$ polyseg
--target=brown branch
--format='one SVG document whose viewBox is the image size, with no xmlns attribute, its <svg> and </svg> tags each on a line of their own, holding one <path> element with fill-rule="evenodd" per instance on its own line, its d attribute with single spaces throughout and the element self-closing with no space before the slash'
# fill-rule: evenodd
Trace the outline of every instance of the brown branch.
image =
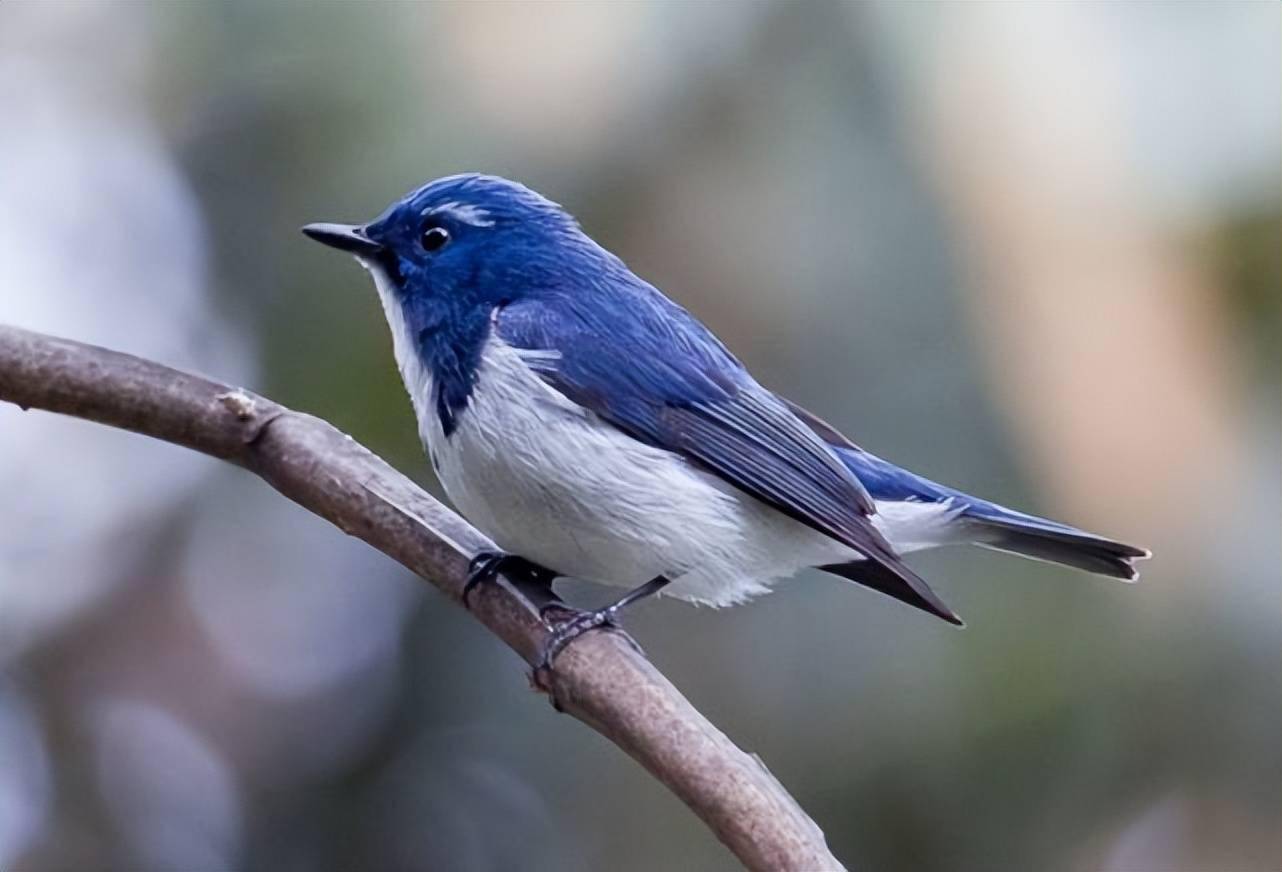
<svg viewBox="0 0 1282 872">
<path fill-rule="evenodd" d="M 0 324 L 0 401 L 81 417 L 182 445 L 249 469 L 291 499 L 397 560 L 459 603 L 470 556 L 493 545 L 485 537 L 367 449 L 322 420 L 289 409 L 252 393 L 118 352 Z M 576 640 L 559 655 L 554 671 L 535 676 L 557 706 L 610 739 L 671 789 L 747 867 L 762 870 L 822 870 L 842 868 L 827 847 L 822 832 L 756 757 L 745 753 L 700 714 L 621 632 L 592 632 Z M 472 597 L 472 614 L 532 665 L 548 630 L 537 614 L 540 603 L 504 580 L 478 589 Z"/>
</svg>

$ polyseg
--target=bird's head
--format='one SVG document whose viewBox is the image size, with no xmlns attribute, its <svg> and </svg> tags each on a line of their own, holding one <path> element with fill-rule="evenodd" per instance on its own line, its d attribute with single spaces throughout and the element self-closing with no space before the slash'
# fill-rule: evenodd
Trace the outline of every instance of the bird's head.
<svg viewBox="0 0 1282 872">
<path fill-rule="evenodd" d="M 499 305 L 555 284 L 568 268 L 573 269 L 586 257 L 610 257 L 581 233 L 576 222 L 558 205 L 518 183 L 492 176 L 469 174 L 441 178 L 411 192 L 389 206 L 379 217 L 365 225 L 311 224 L 302 229 L 306 236 L 354 255 L 380 278 L 380 290 L 394 294 L 403 307 L 458 310 Z"/>
</svg>

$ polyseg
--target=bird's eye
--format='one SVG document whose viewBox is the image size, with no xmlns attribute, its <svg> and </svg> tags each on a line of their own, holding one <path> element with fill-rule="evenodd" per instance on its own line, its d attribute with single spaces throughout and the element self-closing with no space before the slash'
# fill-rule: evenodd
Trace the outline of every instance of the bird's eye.
<svg viewBox="0 0 1282 872">
<path fill-rule="evenodd" d="M 428 252 L 434 252 L 439 250 L 445 246 L 450 240 L 450 234 L 446 229 L 438 225 L 429 225 L 423 231 L 420 240 L 423 249 Z"/>
</svg>

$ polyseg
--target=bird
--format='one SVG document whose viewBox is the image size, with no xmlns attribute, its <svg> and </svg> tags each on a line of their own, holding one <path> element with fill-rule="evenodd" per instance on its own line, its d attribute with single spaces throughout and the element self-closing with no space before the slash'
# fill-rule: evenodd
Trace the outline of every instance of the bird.
<svg viewBox="0 0 1282 872">
<path fill-rule="evenodd" d="M 394 201 L 380 216 L 365 224 L 312 223 L 301 229 L 309 238 L 354 256 L 371 275 L 391 332 L 392 346 L 432 468 L 454 506 L 498 546 L 472 559 L 464 597 L 500 573 L 544 586 L 568 576 L 623 588 L 628 591 L 603 609 L 574 611 L 552 629 L 539 662 L 548 669 L 563 648 L 584 632 L 615 623 L 623 608 L 655 593 L 714 608 L 747 602 L 805 568 L 819 568 L 962 627 L 962 621 L 903 558 L 911 552 L 948 545 L 973 544 L 1129 581 L 1139 577 L 1135 564 L 1151 552 L 1054 521 L 1013 510 L 924 478 L 864 450 L 827 422 L 762 385 L 706 326 L 592 239 L 566 209 L 522 184 L 492 175 L 469 173 L 435 179 Z"/>
</svg>

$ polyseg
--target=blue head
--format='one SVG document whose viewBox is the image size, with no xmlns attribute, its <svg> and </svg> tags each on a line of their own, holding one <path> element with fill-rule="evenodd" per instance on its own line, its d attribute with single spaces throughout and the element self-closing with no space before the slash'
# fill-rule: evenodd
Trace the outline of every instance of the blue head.
<svg viewBox="0 0 1282 872">
<path fill-rule="evenodd" d="M 623 268 L 621 264 L 582 233 L 574 219 L 556 204 L 520 184 L 492 176 L 469 174 L 438 179 L 404 196 L 366 225 L 312 224 L 302 228 L 309 237 L 354 255 L 373 272 L 386 306 L 399 309 L 408 341 L 432 373 L 437 404 L 447 424 L 470 394 L 481 349 L 495 308 L 534 295 L 555 295 L 573 287 L 582 292 L 582 276 L 603 276 Z"/>
<path fill-rule="evenodd" d="M 391 281 L 404 305 L 460 312 L 477 306 L 490 307 L 557 284 L 566 269 L 584 258 L 598 258 L 606 254 L 582 234 L 576 222 L 560 206 L 518 183 L 492 176 L 469 174 L 441 178 L 414 190 L 389 206 L 382 215 L 365 225 L 312 224 L 303 229 L 313 239 L 356 255 L 369 267 L 381 270 Z"/>
</svg>

